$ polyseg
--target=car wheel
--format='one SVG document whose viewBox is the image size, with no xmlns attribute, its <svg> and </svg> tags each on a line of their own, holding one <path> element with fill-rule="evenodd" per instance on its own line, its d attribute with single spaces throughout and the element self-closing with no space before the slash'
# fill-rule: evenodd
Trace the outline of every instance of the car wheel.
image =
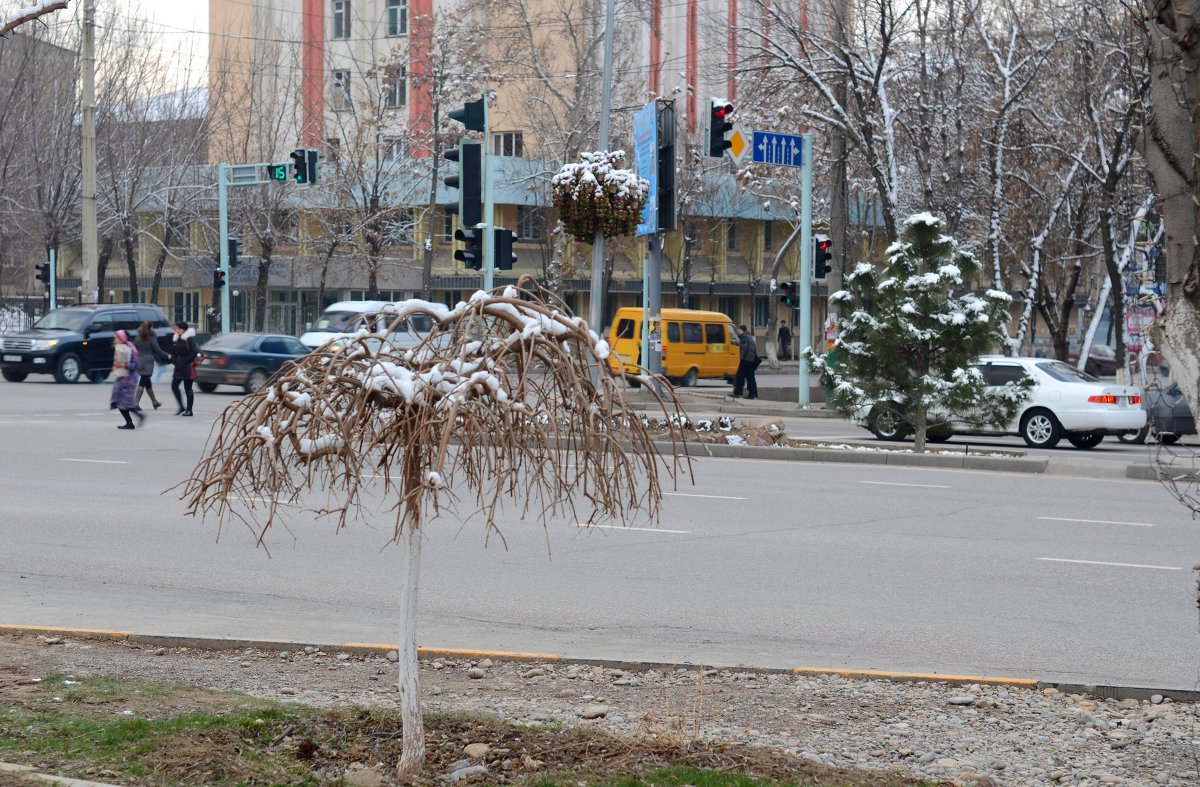
<svg viewBox="0 0 1200 787">
<path fill-rule="evenodd" d="M 1178 442 L 1180 438 L 1180 435 L 1175 433 L 1159 433 L 1157 437 L 1158 442 L 1165 445 L 1172 445 Z"/>
<path fill-rule="evenodd" d="M 883 407 L 872 412 L 868 428 L 877 439 L 895 441 L 903 440 L 907 433 L 907 426 L 904 421 L 896 411 L 889 407 Z"/>
<path fill-rule="evenodd" d="M 1136 444 L 1140 444 L 1144 443 L 1149 431 L 1149 426 L 1145 426 L 1135 431 L 1129 431 L 1121 433 L 1117 436 L 1119 441 L 1123 443 Z"/>
<path fill-rule="evenodd" d="M 27 376 L 27 373 L 14 370 L 4 369 L 6 370 L 0 370 L 0 373 L 6 381 L 13 382 L 20 382 L 25 380 Z"/>
<path fill-rule="evenodd" d="M 217 388 L 217 384 L 213 383 L 197 383 L 197 386 L 201 392 L 208 393 L 214 392 Z"/>
<path fill-rule="evenodd" d="M 266 383 L 268 379 L 267 373 L 261 369 L 254 369 L 248 376 L 244 386 L 245 392 L 251 394 L 256 392 L 262 388 Z"/>
<path fill-rule="evenodd" d="M 1020 425 L 1021 435 L 1028 446 L 1035 448 L 1054 448 L 1061 438 L 1061 427 L 1055 416 L 1050 411 L 1042 409 L 1036 409 L 1028 412 L 1023 416 Z"/>
<path fill-rule="evenodd" d="M 55 378 L 58 383 L 67 384 L 77 383 L 82 373 L 81 359 L 73 353 L 66 353 L 60 357 L 54 373 Z"/>
<path fill-rule="evenodd" d="M 1081 434 L 1068 434 L 1067 438 L 1070 443 L 1077 448 L 1082 449 L 1092 449 L 1102 442 L 1104 435 L 1099 433 L 1085 433 Z"/>
<path fill-rule="evenodd" d="M 696 387 L 698 380 L 698 370 L 695 368 L 690 368 L 683 377 L 681 382 L 683 387 Z"/>
</svg>

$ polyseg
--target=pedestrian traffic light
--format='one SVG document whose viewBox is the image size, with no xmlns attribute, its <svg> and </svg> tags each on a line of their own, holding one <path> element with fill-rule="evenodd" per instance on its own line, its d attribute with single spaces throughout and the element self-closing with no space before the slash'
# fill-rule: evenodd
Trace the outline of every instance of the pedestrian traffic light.
<svg viewBox="0 0 1200 787">
<path fill-rule="evenodd" d="M 283 164 L 271 164 L 268 169 L 270 179 L 278 181 L 284 181 L 288 180 L 288 171 L 289 165 L 285 163 Z"/>
<path fill-rule="evenodd" d="M 242 243 L 241 239 L 232 238 L 228 238 L 228 265 L 231 270 L 237 266 L 240 262 L 240 254 Z"/>
<path fill-rule="evenodd" d="M 783 282 L 781 286 L 782 303 L 786 306 L 794 308 L 799 305 L 799 300 L 797 292 L 797 285 L 793 282 Z"/>
<path fill-rule="evenodd" d="M 298 149 L 291 152 L 290 156 L 293 162 L 292 166 L 293 178 L 297 183 L 309 183 L 308 159 L 307 151 L 302 149 Z"/>
<path fill-rule="evenodd" d="M 465 243 L 464 248 L 456 250 L 453 255 L 455 260 L 463 262 L 466 267 L 477 271 L 482 269 L 483 261 L 483 229 L 473 226 L 457 229 L 454 235 L 455 239 Z"/>
<path fill-rule="evenodd" d="M 498 227 L 493 229 L 494 235 L 493 251 L 494 255 L 494 269 L 505 270 L 512 270 L 517 259 L 513 246 L 517 238 L 517 234 L 510 230 Z"/>
<path fill-rule="evenodd" d="M 460 140 L 458 147 L 445 151 L 444 158 L 459 163 L 459 174 L 445 176 L 443 183 L 448 187 L 459 189 L 459 198 L 457 207 L 451 206 L 448 210 L 458 214 L 460 227 L 473 227 L 482 222 L 482 147 L 478 140 Z"/>
<path fill-rule="evenodd" d="M 830 250 L 831 242 L 826 236 L 819 235 L 814 237 L 813 277 L 817 279 L 825 279 L 830 271 L 830 260 L 832 255 Z"/>
<path fill-rule="evenodd" d="M 480 132 L 485 131 L 486 123 L 486 108 L 484 98 L 475 101 L 466 103 L 463 107 L 449 112 L 448 117 L 452 120 L 462 123 L 466 129 Z"/>
<path fill-rule="evenodd" d="M 732 142 L 726 137 L 734 128 L 731 119 L 734 109 L 733 105 L 724 99 L 712 98 L 710 102 L 710 107 L 708 127 L 708 142 L 707 155 L 711 157 L 724 157 L 724 151 L 732 147 Z"/>
<path fill-rule="evenodd" d="M 219 289 L 225 286 L 226 282 L 226 275 L 224 271 L 220 269 L 213 270 L 213 285 L 214 289 Z"/>
<path fill-rule="evenodd" d="M 36 264 L 35 268 L 37 271 L 37 279 L 42 282 L 48 285 L 50 282 L 50 276 L 51 272 L 49 263 L 44 263 L 42 264 Z"/>
</svg>

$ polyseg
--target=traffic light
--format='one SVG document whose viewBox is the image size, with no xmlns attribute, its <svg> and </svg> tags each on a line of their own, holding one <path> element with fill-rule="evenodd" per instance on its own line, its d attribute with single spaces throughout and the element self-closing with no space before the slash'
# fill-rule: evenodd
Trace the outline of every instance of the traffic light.
<svg viewBox="0 0 1200 787">
<path fill-rule="evenodd" d="M 293 162 L 292 166 L 293 178 L 297 183 L 310 183 L 309 175 L 307 151 L 302 149 L 298 149 L 291 152 L 290 156 Z"/>
<path fill-rule="evenodd" d="M 513 246 L 517 238 L 517 233 L 504 228 L 494 228 L 493 232 L 494 241 L 493 245 L 494 257 L 494 269 L 505 270 L 512 270 L 517 259 Z"/>
<path fill-rule="evenodd" d="M 288 171 L 289 165 L 285 163 L 283 164 L 271 164 L 268 169 L 270 179 L 278 181 L 284 181 L 288 180 Z"/>
<path fill-rule="evenodd" d="M 476 140 L 460 140 L 459 147 L 445 151 L 444 158 L 459 163 L 459 174 L 445 176 L 443 183 L 450 188 L 460 189 L 457 209 L 452 206 L 449 210 L 458 214 L 460 226 L 470 228 L 482 222 L 482 144 Z"/>
<path fill-rule="evenodd" d="M 794 308 L 798 307 L 799 301 L 796 282 L 783 282 L 781 286 L 783 305 Z"/>
<path fill-rule="evenodd" d="M 213 285 L 214 289 L 219 289 L 225 286 L 226 282 L 226 275 L 224 271 L 220 269 L 215 269 L 213 272 Z"/>
<path fill-rule="evenodd" d="M 734 109 L 733 105 L 724 99 L 712 98 L 710 102 L 710 107 L 708 127 L 708 141 L 707 156 L 720 158 L 724 156 L 724 151 L 732 147 L 732 142 L 725 137 L 734 129 L 731 119 Z"/>
<path fill-rule="evenodd" d="M 231 270 L 237 266 L 240 262 L 240 254 L 242 243 L 241 239 L 232 238 L 228 238 L 228 265 Z"/>
<path fill-rule="evenodd" d="M 448 113 L 449 118 L 463 124 L 467 130 L 480 131 L 485 131 L 486 121 L 486 109 L 485 102 L 483 98 L 476 101 L 467 103 L 462 107 Z"/>
<path fill-rule="evenodd" d="M 42 264 L 36 264 L 35 268 L 37 271 L 37 279 L 42 282 L 48 285 L 50 282 L 50 276 L 51 272 L 49 263 L 44 263 Z"/>
<path fill-rule="evenodd" d="M 318 150 L 312 149 L 306 149 L 306 155 L 307 173 L 308 183 L 313 184 L 317 183 L 319 179 L 319 162 L 320 154 Z"/>
<path fill-rule="evenodd" d="M 819 235 L 814 237 L 813 277 L 817 279 L 825 279 L 830 271 L 830 260 L 832 255 L 830 250 L 831 242 L 826 236 Z"/>
<path fill-rule="evenodd" d="M 465 243 L 464 248 L 456 250 L 454 254 L 454 259 L 463 262 L 466 267 L 477 271 L 482 269 L 483 261 L 483 230 L 473 226 L 457 229 L 454 238 Z"/>
</svg>

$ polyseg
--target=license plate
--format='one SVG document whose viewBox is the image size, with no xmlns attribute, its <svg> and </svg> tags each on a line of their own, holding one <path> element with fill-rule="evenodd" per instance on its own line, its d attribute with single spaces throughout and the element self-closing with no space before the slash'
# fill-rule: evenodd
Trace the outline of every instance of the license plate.
<svg viewBox="0 0 1200 787">
<path fill-rule="evenodd" d="M 18 355 L 3 355 L 3 361 L 8 362 L 21 362 L 22 358 Z"/>
</svg>

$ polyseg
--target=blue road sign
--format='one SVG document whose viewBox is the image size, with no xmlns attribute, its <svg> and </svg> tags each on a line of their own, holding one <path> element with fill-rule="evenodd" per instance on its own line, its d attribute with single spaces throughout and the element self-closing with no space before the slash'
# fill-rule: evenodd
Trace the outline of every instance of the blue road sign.
<svg viewBox="0 0 1200 787">
<path fill-rule="evenodd" d="M 658 230 L 657 200 L 657 158 L 658 152 L 657 129 L 657 101 L 651 101 L 638 112 L 634 119 L 635 156 L 638 174 L 650 183 L 648 198 L 641 219 L 636 231 L 637 236 L 657 234 Z"/>
<path fill-rule="evenodd" d="M 766 131 L 754 130 L 752 141 L 752 161 L 758 163 L 798 167 L 803 166 L 803 139 L 801 135 L 779 133 Z"/>
</svg>

